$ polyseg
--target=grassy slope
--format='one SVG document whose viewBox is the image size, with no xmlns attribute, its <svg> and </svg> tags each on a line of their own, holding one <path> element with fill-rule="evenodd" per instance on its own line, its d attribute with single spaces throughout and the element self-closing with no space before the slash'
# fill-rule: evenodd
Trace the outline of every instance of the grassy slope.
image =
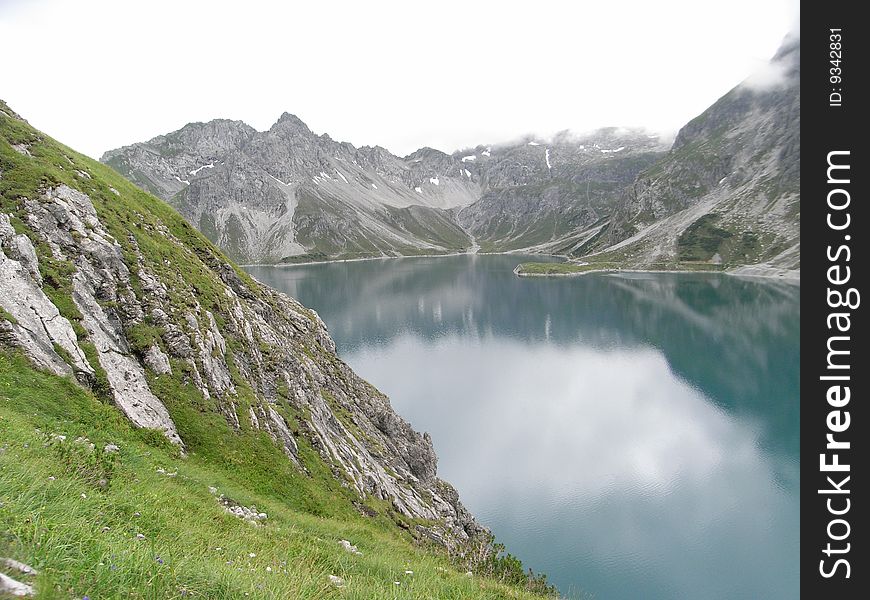
<svg viewBox="0 0 870 600">
<path fill-rule="evenodd" d="M 222 465 L 195 455 L 183 459 L 162 438 L 134 430 L 118 412 L 68 380 L 33 370 L 22 356 L 0 352 L 0 532 L 0 556 L 10 556 L 29 563 L 41 572 L 36 581 L 41 598 L 114 597 L 151 598 L 195 597 L 215 599 L 258 598 L 515 598 L 532 597 L 518 589 L 456 571 L 444 556 L 413 546 L 388 524 L 359 517 L 321 517 L 293 509 L 274 495 L 258 493 L 238 482 L 235 465 Z M 209 485 L 246 506 L 255 505 L 270 516 L 256 527 L 225 512 L 209 489 Z M 350 539 L 364 553 L 360 556 L 349 554 L 339 544 L 339 539 Z M 345 578 L 347 586 L 338 590 L 327 581 L 330 574 Z M 99 450 L 109 443 L 117 444 L 121 451 L 112 456 Z M 73 440 L 85 436 L 98 448 L 93 451 Z M 67 435 L 65 442 L 50 441 L 51 433 Z M 158 468 L 179 473 L 175 478 L 158 472 Z"/>
<path fill-rule="evenodd" d="M 190 453 L 183 461 L 157 437 L 134 431 L 105 400 L 99 376 L 91 393 L 82 390 L 69 381 L 37 372 L 23 360 L 0 349 L 0 553 L 44 567 L 40 590 L 43 597 L 130 597 L 173 598 L 184 588 L 210 598 L 262 597 L 313 598 L 345 596 L 355 598 L 391 598 L 410 585 L 421 586 L 411 597 L 464 598 L 526 597 L 519 587 L 434 569 L 448 561 L 438 550 L 415 547 L 404 528 L 410 524 L 383 502 L 366 501 L 378 516 L 364 518 L 353 506 L 354 495 L 335 479 L 302 435 L 297 440 L 309 477 L 298 472 L 266 434 L 252 429 L 246 419 L 245 403 L 253 400 L 250 388 L 234 373 L 242 427 L 238 433 L 230 429 L 212 401 L 204 400 L 184 378 L 182 365 L 174 364 L 172 376 L 149 377 L 151 388 L 167 406 Z M 169 286 L 172 303 L 180 307 L 196 302 L 214 312 L 219 324 L 225 308 L 221 285 L 212 265 L 227 262 L 220 251 L 165 203 L 139 189 L 106 166 L 78 154 L 23 123 L 0 112 L 0 210 L 11 215 L 15 230 L 30 236 L 38 252 L 45 291 L 71 323 L 95 366 L 95 351 L 79 321 L 81 316 L 69 296 L 70 262 L 52 259 L 50 250 L 23 220 L 23 197 L 37 198 L 42 190 L 64 183 L 89 194 L 102 222 L 121 244 L 128 264 L 136 264 L 127 236 L 133 235 L 150 268 Z M 110 440 L 123 448 L 106 490 L 87 484 L 89 467 L 79 474 L 77 463 L 89 464 L 94 458 L 46 446 L 36 429 L 90 438 L 100 448 Z M 271 515 L 266 527 L 256 529 L 226 515 L 206 488 L 213 484 L 244 505 L 254 504 Z M 161 341 L 154 328 L 145 323 L 126 333 L 135 350 Z M 524 584 L 521 565 L 508 556 L 489 566 L 501 577 Z M 352 539 L 366 554 L 355 558 L 337 546 L 338 538 Z M 330 573 L 348 578 L 348 587 L 339 592 L 324 582 Z M 415 572 L 414 582 L 393 587 L 408 563 Z M 179 468 L 178 478 L 157 477 L 156 467 Z M 232 267 L 255 295 L 259 290 L 242 270 Z M 279 578 L 272 560 L 287 561 L 290 568 Z M 170 244 L 158 231 L 164 227 L 184 245 Z M 24 143 L 32 156 L 23 156 L 10 145 Z M 304 415 L 287 414 L 288 423 L 297 423 Z M 272 567 L 273 579 L 262 579 L 266 565 Z M 147 536 L 141 544 L 131 538 L 137 531 Z M 236 554 L 217 554 L 216 546 Z M 65 455 L 73 465 L 62 469 Z M 0 110 L 13 114 L 1 100 Z"/>
</svg>

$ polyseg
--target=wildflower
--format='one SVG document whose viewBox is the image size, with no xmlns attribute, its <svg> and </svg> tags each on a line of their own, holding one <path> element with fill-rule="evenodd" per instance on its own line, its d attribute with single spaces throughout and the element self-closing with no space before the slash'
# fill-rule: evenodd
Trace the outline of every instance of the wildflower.
<svg viewBox="0 0 870 600">
<path fill-rule="evenodd" d="M 145 539 L 145 535 L 141 534 L 142 533 L 137 533 L 136 535 L 136 539 L 140 540 L 144 540 Z"/>
<path fill-rule="evenodd" d="M 164 560 L 158 555 L 155 559 L 158 564 L 162 565 L 164 564 Z"/>
<path fill-rule="evenodd" d="M 87 499 L 87 495 L 85 493 L 81 493 L 81 498 L 83 499 Z"/>
<path fill-rule="evenodd" d="M 266 567 L 266 572 L 270 573 L 272 572 L 272 568 L 269 566 Z"/>
<path fill-rule="evenodd" d="M 256 557 L 256 554 L 252 552 L 250 554 L 249 552 L 249 557 L 252 558 Z"/>
</svg>

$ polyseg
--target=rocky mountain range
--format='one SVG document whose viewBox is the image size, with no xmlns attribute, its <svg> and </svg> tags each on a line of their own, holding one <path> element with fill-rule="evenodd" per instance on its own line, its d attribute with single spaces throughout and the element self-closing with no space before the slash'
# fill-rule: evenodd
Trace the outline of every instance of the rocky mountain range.
<svg viewBox="0 0 870 600">
<path fill-rule="evenodd" d="M 221 120 L 189 124 L 176 132 L 105 153 L 101 160 L 140 186 L 167 200 L 230 256 L 243 262 L 272 262 L 476 251 L 519 251 L 557 254 L 636 265 L 679 261 L 720 263 L 732 266 L 759 264 L 792 270 L 799 269 L 800 38 L 787 39 L 770 64 L 765 81 L 750 77 L 681 129 L 673 143 L 647 131 L 609 128 L 582 135 L 563 132 L 547 140 L 530 137 L 504 144 L 482 145 L 448 154 L 427 147 L 401 158 L 378 146 L 358 148 L 312 132 L 299 118 L 285 113 L 268 131 L 259 132 L 241 122 Z"/>
<path fill-rule="evenodd" d="M 106 153 L 101 159 L 137 184 L 168 201 L 232 257 L 244 262 L 277 262 L 281 260 L 449 253 L 466 251 L 479 247 L 489 250 L 520 248 L 553 239 L 554 231 L 561 232 L 592 223 L 604 215 L 609 195 L 632 182 L 637 174 L 667 150 L 658 137 L 642 131 L 607 129 L 581 136 L 564 133 L 547 142 L 529 138 L 508 144 L 470 148 L 450 155 L 427 147 L 401 158 L 378 146 L 361 148 L 314 133 L 294 115 L 284 114 L 267 132 L 258 132 L 238 120 L 190 124 L 176 132 Z"/>
</svg>

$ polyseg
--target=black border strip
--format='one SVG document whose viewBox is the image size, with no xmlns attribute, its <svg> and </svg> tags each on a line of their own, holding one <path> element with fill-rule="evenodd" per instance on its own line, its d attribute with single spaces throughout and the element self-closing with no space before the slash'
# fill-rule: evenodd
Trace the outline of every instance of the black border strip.
<svg viewBox="0 0 870 600">
<path fill-rule="evenodd" d="M 865 113 L 869 108 L 863 80 L 869 65 L 864 60 L 870 25 L 858 16 L 861 2 L 802 3 L 802 63 L 803 158 L 802 163 L 802 247 L 801 484 L 801 592 L 804 598 L 845 600 L 869 597 L 867 551 L 870 539 L 865 530 L 867 497 L 857 489 L 869 487 L 865 464 L 868 414 L 863 405 L 867 400 L 869 371 L 861 350 L 870 348 L 863 308 L 849 289 L 863 292 L 863 273 L 868 269 L 865 240 L 870 230 L 867 206 L 868 153 L 865 147 L 870 136 Z M 822 470 L 821 455 L 827 463 L 849 464 L 849 471 Z M 850 168 L 828 171 L 829 161 Z M 839 293 L 853 306 L 835 306 L 840 299 Z M 835 386 L 849 386 L 849 402 L 843 388 L 828 391 Z M 828 447 L 828 433 L 840 447 Z M 839 67 L 842 81 L 830 79 Z M 829 347 L 850 353 L 830 354 Z M 848 317 L 829 317 L 833 313 L 848 314 Z M 828 205 L 838 206 L 849 205 L 836 211 Z"/>
</svg>

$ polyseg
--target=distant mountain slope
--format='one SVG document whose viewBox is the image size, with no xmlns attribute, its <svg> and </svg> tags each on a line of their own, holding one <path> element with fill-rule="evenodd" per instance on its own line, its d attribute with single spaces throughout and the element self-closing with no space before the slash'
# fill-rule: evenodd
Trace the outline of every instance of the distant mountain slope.
<svg viewBox="0 0 870 600">
<path fill-rule="evenodd" d="M 679 133 L 671 150 L 663 160 L 641 173 L 622 197 L 604 232 L 594 245 L 573 250 L 578 256 L 592 251 L 603 252 L 608 258 L 634 264 L 675 260 L 720 262 L 733 265 L 767 263 L 780 268 L 799 269 L 800 247 L 800 38 L 789 38 L 762 73 L 743 82 L 686 125 Z"/>
<path fill-rule="evenodd" d="M 299 118 L 286 113 L 267 132 L 258 132 L 241 122 L 223 120 L 190 124 L 175 132 L 103 154 L 102 160 L 138 185 L 169 201 L 191 222 L 231 256 L 246 262 L 366 256 L 430 254 L 472 250 L 480 243 L 487 251 L 520 248 L 552 240 L 553 236 L 597 220 L 634 176 L 666 150 L 657 137 L 642 132 L 607 129 L 580 137 L 564 133 L 547 142 L 529 139 L 507 144 L 483 146 L 451 155 L 425 147 L 401 159 L 380 147 L 358 147 L 313 134 Z"/>
<path fill-rule="evenodd" d="M 301 120 L 286 113 L 267 132 L 258 132 L 243 123 L 223 120 L 190 124 L 173 133 L 106 153 L 101 159 L 129 179 L 169 201 L 193 224 L 234 258 L 247 262 L 428 254 L 481 250 L 553 253 L 637 266 L 678 262 L 715 262 L 732 266 L 761 264 L 794 270 L 799 268 L 800 46 L 798 38 L 787 40 L 761 76 L 750 77 L 681 129 L 672 147 L 646 131 L 609 128 L 582 135 L 561 133 L 548 140 L 534 138 L 458 151 L 451 155 L 426 147 L 402 159 L 377 146 L 360 148 L 313 134 Z"/>
<path fill-rule="evenodd" d="M 425 148 L 403 159 L 379 147 L 358 147 L 316 135 L 297 117 L 285 113 L 267 132 L 258 132 L 241 122 L 223 120 L 190 124 L 178 131 L 104 154 L 101 159 L 135 183 L 169 201 L 190 221 L 237 260 L 273 262 L 300 255 L 316 257 L 397 255 L 462 251 L 472 245 L 468 236 L 451 217 L 447 209 L 475 202 L 480 192 L 478 179 L 448 154 Z"/>
<path fill-rule="evenodd" d="M 518 144 L 493 147 L 486 157 L 479 148 L 462 155 L 474 157 L 481 170 L 482 199 L 457 213 L 459 222 L 474 236 L 483 249 L 495 251 L 526 249 L 530 251 L 552 251 L 552 246 L 564 244 L 563 238 L 578 230 L 592 226 L 610 215 L 614 207 L 614 201 L 642 170 L 653 164 L 668 149 L 657 136 L 644 131 L 607 128 L 583 135 L 561 133 L 549 141 L 530 139 Z"/>
</svg>

